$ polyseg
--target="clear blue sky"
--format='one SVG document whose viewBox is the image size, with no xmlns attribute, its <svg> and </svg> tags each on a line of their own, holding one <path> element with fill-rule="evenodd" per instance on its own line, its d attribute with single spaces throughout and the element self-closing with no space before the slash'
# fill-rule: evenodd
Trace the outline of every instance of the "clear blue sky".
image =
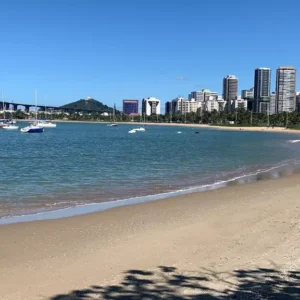
<svg viewBox="0 0 300 300">
<path fill-rule="evenodd" d="M 34 89 L 38 88 L 40 104 L 44 104 L 44 95 L 47 94 L 47 105 L 60 105 L 90 96 L 109 105 L 115 102 L 117 107 L 121 106 L 122 99 L 127 98 L 139 99 L 150 96 L 158 97 L 164 102 L 180 95 L 187 96 L 190 91 L 206 88 L 222 93 L 222 78 L 228 74 L 235 74 L 239 79 L 239 90 L 253 87 L 254 67 L 272 67 L 272 85 L 274 90 L 275 70 L 279 65 L 292 65 L 299 69 L 300 59 L 299 22 L 300 0 L 254 0 L 250 1 L 234 0 L 67 0 L 5 0 L 0 2 L 0 32 L 1 42 L 0 89 L 4 91 L 5 99 L 25 103 L 34 101 Z"/>
</svg>

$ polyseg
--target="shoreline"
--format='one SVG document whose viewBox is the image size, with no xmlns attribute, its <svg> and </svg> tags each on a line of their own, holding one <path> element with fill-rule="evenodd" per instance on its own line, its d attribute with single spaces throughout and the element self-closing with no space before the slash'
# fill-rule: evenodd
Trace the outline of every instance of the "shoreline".
<svg viewBox="0 0 300 300">
<path fill-rule="evenodd" d="M 300 164 L 295 162 L 292 165 L 285 163 L 267 168 L 239 175 L 234 177 L 197 186 L 184 188 L 176 190 L 147 195 L 109 201 L 82 204 L 65 207 L 59 207 L 55 209 L 24 214 L 0 218 L 0 226 L 18 223 L 53 220 L 78 216 L 101 212 L 121 207 L 135 205 L 143 203 L 159 201 L 170 198 L 176 198 L 185 195 L 201 193 L 214 190 L 225 189 L 230 186 L 237 186 L 250 184 L 255 182 L 272 180 L 286 177 L 300 173 Z"/>
<path fill-rule="evenodd" d="M 235 270 L 272 269 L 276 272 L 299 270 L 300 264 L 300 249 L 297 244 L 300 237 L 300 208 L 298 199 L 300 174 L 278 179 L 279 180 L 266 180 L 239 186 L 230 186 L 224 189 L 184 195 L 157 201 L 116 208 L 106 211 L 62 219 L 13 224 L 0 226 L 2 245 L 0 249 L 0 274 L 1 300 L 33 300 L 37 299 L 62 300 L 75 299 L 76 294 L 72 290 L 103 299 L 111 286 L 118 286 L 120 295 L 126 295 L 126 285 L 122 283 L 134 275 L 155 274 L 160 266 L 176 269 L 179 276 L 195 276 L 199 274 L 198 283 L 189 290 L 187 286 L 179 284 L 174 292 L 183 297 L 187 292 L 208 293 L 224 293 L 229 286 L 232 293 L 234 288 L 238 286 L 234 274 Z M 214 278 L 212 274 L 224 274 L 219 278 Z M 209 276 L 210 280 L 200 279 Z M 165 275 L 171 275 L 169 270 Z"/>
<path fill-rule="evenodd" d="M 121 125 L 134 125 L 157 126 L 171 126 L 186 127 L 205 128 L 209 128 L 226 131 L 242 131 L 261 132 L 288 133 L 299 133 L 300 135 L 300 130 L 296 129 L 291 129 L 283 127 L 277 127 L 255 126 L 224 126 L 204 124 L 199 124 L 169 123 L 153 123 L 133 122 L 115 122 L 116 124 Z M 112 122 L 106 121 L 87 121 L 65 120 L 53 120 L 54 122 L 61 123 L 71 123 L 94 124 L 109 124 Z M 27 122 L 30 120 L 16 120 L 19 122 Z"/>
</svg>

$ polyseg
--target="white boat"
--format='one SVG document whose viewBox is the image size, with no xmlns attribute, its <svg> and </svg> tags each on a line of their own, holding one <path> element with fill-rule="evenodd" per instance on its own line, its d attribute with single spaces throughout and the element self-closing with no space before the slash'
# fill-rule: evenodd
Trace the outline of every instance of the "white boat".
<svg viewBox="0 0 300 300">
<path fill-rule="evenodd" d="M 48 128 L 56 128 L 57 126 L 58 125 L 54 122 L 46 118 L 46 114 L 47 112 L 46 107 L 45 105 L 45 110 L 44 112 L 45 118 L 44 118 L 40 120 L 35 121 L 35 125 L 39 127 Z M 46 95 L 45 97 L 45 104 L 46 102 Z"/>
<path fill-rule="evenodd" d="M 36 126 L 44 128 L 56 128 L 56 123 L 55 123 L 50 120 L 39 120 L 36 122 Z"/>
<path fill-rule="evenodd" d="M 20 129 L 21 132 L 24 133 L 40 133 L 44 132 L 44 127 L 41 127 L 37 126 L 37 91 L 35 91 L 35 102 L 36 108 L 35 121 L 32 125 L 31 123 L 30 125 Z"/>
<path fill-rule="evenodd" d="M 132 130 L 139 131 L 146 131 L 144 127 L 139 127 Z"/>
<path fill-rule="evenodd" d="M 42 133 L 44 130 L 44 128 L 36 126 L 35 124 L 30 124 L 30 125 L 23 128 L 22 127 L 20 131 L 24 133 Z"/>
<path fill-rule="evenodd" d="M 119 125 L 115 123 L 115 105 L 114 103 L 113 114 L 113 123 L 107 125 L 107 127 L 116 127 Z"/>
<path fill-rule="evenodd" d="M 2 128 L 6 130 L 18 130 L 19 126 L 18 126 L 11 124 L 6 124 L 8 125 L 4 125 Z"/>
<path fill-rule="evenodd" d="M 144 126 L 145 121 L 144 123 L 143 121 L 143 126 L 138 127 L 133 129 L 133 130 L 142 132 L 146 131 L 145 127 Z M 142 115 L 141 117 L 141 123 L 142 121 Z"/>
<path fill-rule="evenodd" d="M 0 128 L 3 128 L 3 126 L 7 125 L 7 121 L 4 119 L 2 120 L 0 120 Z"/>
<path fill-rule="evenodd" d="M 136 133 L 136 130 L 134 129 L 130 130 L 127 132 L 131 134 L 133 133 Z"/>
<path fill-rule="evenodd" d="M 9 124 L 9 120 L 5 118 L 5 103 L 3 99 L 3 92 L 2 90 L 1 97 L 3 108 L 3 119 L 0 120 L 0 128 L 4 128 L 3 127 L 8 125 Z"/>
</svg>

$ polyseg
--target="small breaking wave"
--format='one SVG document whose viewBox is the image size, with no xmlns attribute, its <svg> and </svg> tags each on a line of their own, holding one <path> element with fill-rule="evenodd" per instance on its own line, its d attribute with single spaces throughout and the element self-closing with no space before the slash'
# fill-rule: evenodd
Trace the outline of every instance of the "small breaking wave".
<svg viewBox="0 0 300 300">
<path fill-rule="evenodd" d="M 252 183 L 263 180 L 274 179 L 294 174 L 300 172 L 300 166 L 299 161 L 294 161 L 292 164 L 288 163 L 283 163 L 279 165 L 242 174 L 222 180 L 218 180 L 211 183 L 161 193 L 116 200 L 98 203 L 90 203 L 75 205 L 63 208 L 59 208 L 52 210 L 39 212 L 32 214 L 9 216 L 0 219 L 0 225 L 7 224 L 40 220 L 56 219 L 91 213 L 111 209 L 117 207 L 131 205 L 146 202 L 155 201 L 171 197 L 174 197 L 191 193 L 202 192 L 220 189 L 230 186 L 243 185 L 248 183 Z"/>
</svg>

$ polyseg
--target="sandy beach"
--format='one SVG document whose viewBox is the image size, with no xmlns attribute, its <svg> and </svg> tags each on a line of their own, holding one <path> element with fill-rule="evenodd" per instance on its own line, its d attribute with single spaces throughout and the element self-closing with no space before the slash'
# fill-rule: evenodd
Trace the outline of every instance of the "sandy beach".
<svg viewBox="0 0 300 300">
<path fill-rule="evenodd" d="M 232 186 L 224 189 L 181 196 L 158 201 L 117 208 L 102 212 L 68 218 L 6 225 L 0 226 L 1 245 L 0 250 L 0 300 L 47 299 L 55 300 L 80 299 L 268 299 L 269 295 L 276 299 L 299 299 L 300 291 L 300 204 L 299 200 L 300 188 L 300 175 L 294 175 L 276 180 L 262 181 L 241 186 Z"/>
<path fill-rule="evenodd" d="M 248 131 L 259 132 L 263 131 L 267 132 L 288 133 L 299 133 L 300 135 L 300 130 L 295 129 L 291 129 L 283 127 L 277 127 L 255 126 L 251 127 L 241 126 L 222 126 L 203 124 L 195 124 L 173 123 L 152 123 L 132 122 L 115 122 L 121 126 L 125 124 L 125 125 L 140 126 L 138 125 L 153 126 L 178 126 L 182 127 L 203 128 L 211 128 L 219 130 L 242 131 Z M 102 124 L 108 124 L 111 122 L 93 121 L 82 121 L 60 120 L 54 120 L 54 122 L 61 123 L 79 123 Z M 18 122 L 28 122 L 28 120 L 18 120 Z"/>
<path fill-rule="evenodd" d="M 255 126 L 251 127 L 241 126 L 222 126 L 203 124 L 194 124 L 172 123 L 152 123 L 130 122 L 119 122 L 121 123 L 115 122 L 121 126 L 124 124 L 126 125 L 139 126 L 137 125 L 154 126 L 178 126 L 182 127 L 203 128 L 211 128 L 219 130 L 242 131 L 248 131 L 259 132 L 263 131 L 268 132 L 291 133 L 300 133 L 300 131 L 296 129 L 290 129 L 283 127 L 277 127 Z M 84 121 L 75 121 L 59 120 L 55 120 L 55 122 L 62 123 L 84 123 L 103 124 L 107 124 L 110 122 Z"/>
</svg>

